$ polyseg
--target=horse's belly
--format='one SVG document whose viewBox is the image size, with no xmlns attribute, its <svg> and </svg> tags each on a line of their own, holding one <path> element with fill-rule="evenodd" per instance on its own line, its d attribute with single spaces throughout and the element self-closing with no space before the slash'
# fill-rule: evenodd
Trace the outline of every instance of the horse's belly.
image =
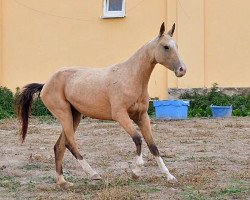
<svg viewBox="0 0 250 200">
<path fill-rule="evenodd" d="M 76 109 L 84 115 L 82 116 L 86 116 L 92 118 L 106 120 L 112 120 L 112 117 L 111 110 L 107 108 L 102 108 L 98 106 L 86 106 L 84 107 L 80 106 L 76 106 Z"/>
<path fill-rule="evenodd" d="M 76 109 L 85 116 L 86 116 L 97 119 L 110 120 L 112 119 L 112 117 L 110 105 L 109 103 L 101 98 L 102 97 L 98 98 L 98 96 L 92 97 L 93 98 L 81 99 L 77 99 L 76 97 L 73 99 L 69 100 L 69 101 L 75 109 Z"/>
</svg>

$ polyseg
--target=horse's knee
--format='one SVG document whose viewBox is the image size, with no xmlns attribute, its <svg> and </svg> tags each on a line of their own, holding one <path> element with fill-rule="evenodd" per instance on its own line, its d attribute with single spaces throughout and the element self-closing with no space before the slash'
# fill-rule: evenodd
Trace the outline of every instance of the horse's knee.
<svg viewBox="0 0 250 200">
<path fill-rule="evenodd" d="M 133 140 L 136 146 L 138 156 L 139 155 L 141 154 L 141 149 L 142 141 L 141 137 L 138 133 L 132 137 Z"/>
<path fill-rule="evenodd" d="M 159 156 L 159 152 L 157 146 L 155 144 L 151 144 L 150 146 L 149 144 L 149 149 L 150 151 L 153 155 L 158 157 Z"/>
</svg>

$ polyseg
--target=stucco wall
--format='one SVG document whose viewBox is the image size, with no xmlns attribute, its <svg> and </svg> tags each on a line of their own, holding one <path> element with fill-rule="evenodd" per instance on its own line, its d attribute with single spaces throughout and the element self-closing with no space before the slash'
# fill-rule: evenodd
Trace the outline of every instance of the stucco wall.
<svg viewBox="0 0 250 200">
<path fill-rule="evenodd" d="M 1 0 L 0 13 L 1 17 L 0 24 L 0 84 L 12 89 L 30 82 L 45 82 L 52 73 L 61 67 L 76 65 L 102 67 L 125 60 L 144 44 L 157 35 L 162 21 L 166 21 L 168 29 L 176 21 L 176 31 L 174 36 L 177 41 L 181 56 L 188 67 L 187 76 L 177 79 L 172 72 L 168 72 L 164 67 L 158 65 L 151 76 L 149 87 L 150 97 L 167 98 L 167 88 L 192 88 L 209 87 L 216 82 L 221 87 L 250 87 L 250 69 L 249 65 L 250 39 L 249 35 L 250 31 L 249 21 L 250 13 L 250 0 L 158 0 L 154 1 L 148 0 L 126 0 L 126 17 L 119 19 L 101 19 L 102 11 L 102 0 L 94 0 L 88 1 L 76 0 L 72 1 L 66 0 L 41 1 L 33 0 Z"/>
<path fill-rule="evenodd" d="M 249 22 L 250 14 L 250 1 L 246 0 L 168 0 L 168 13 L 167 18 L 169 22 L 177 21 L 177 34 L 176 38 L 179 45 L 180 52 L 184 61 L 188 65 L 188 70 L 186 76 L 180 79 L 175 78 L 172 73 L 168 73 L 168 84 L 169 88 L 192 88 L 211 87 L 213 83 L 217 83 L 222 87 L 250 87 L 250 59 L 249 55 L 250 49 L 250 36 L 249 38 L 250 28 Z"/>
<path fill-rule="evenodd" d="M 250 87 L 250 25 L 249 21 L 250 17 L 250 0 L 222 0 L 218 1 L 214 0 L 210 0 L 205 3 L 206 8 L 205 41 L 205 63 L 206 71 L 205 84 L 210 87 L 212 83 L 217 82 L 222 87 Z"/>
<path fill-rule="evenodd" d="M 90 66 L 101 67 L 110 65 L 125 60 L 130 56 L 139 48 L 158 34 L 161 23 L 166 20 L 166 15 L 167 5 L 165 0 L 150 1 L 132 0 L 126 0 L 126 17 L 118 19 L 101 19 L 102 11 L 102 0 L 96 0 L 87 1 L 77 0 L 72 1 L 64 0 L 45 0 L 41 1 L 33 0 L 2 0 L 3 24 L 3 48 L 2 78 L 1 85 L 5 85 L 12 89 L 30 82 L 45 82 L 54 71 L 64 66 Z M 167 92 L 167 70 L 161 66 L 157 66 L 153 73 L 149 86 L 150 96 L 155 97 L 166 98 Z"/>
</svg>

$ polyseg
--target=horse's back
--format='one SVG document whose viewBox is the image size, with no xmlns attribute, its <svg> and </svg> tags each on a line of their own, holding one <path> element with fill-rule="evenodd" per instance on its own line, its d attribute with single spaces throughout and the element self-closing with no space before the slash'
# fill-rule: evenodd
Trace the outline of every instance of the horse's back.
<svg viewBox="0 0 250 200">
<path fill-rule="evenodd" d="M 109 99 L 108 94 L 108 68 L 62 68 L 57 72 L 49 79 L 45 85 L 41 95 L 43 101 L 48 98 L 56 101 L 61 100 L 67 101 L 80 112 L 84 115 L 95 118 L 106 119 L 111 119 L 111 111 Z"/>
</svg>

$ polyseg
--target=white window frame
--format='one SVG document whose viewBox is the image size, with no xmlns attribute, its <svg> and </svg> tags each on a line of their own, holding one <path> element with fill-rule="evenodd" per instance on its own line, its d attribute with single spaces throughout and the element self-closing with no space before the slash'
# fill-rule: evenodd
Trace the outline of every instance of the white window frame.
<svg viewBox="0 0 250 200">
<path fill-rule="evenodd" d="M 103 0 L 103 14 L 101 18 L 120 18 L 125 17 L 125 0 L 122 1 L 122 10 L 120 11 L 110 11 L 108 10 L 109 6 L 109 0 Z"/>
</svg>

